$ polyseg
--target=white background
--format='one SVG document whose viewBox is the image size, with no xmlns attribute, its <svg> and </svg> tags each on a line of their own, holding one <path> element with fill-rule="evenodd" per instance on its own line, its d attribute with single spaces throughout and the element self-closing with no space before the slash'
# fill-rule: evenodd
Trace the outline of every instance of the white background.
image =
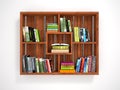
<svg viewBox="0 0 120 90">
<path fill-rule="evenodd" d="M 120 27 L 119 29 L 120 23 L 120 15 L 119 4 L 120 6 L 119 0 L 0 0 L 0 90 L 59 90 L 57 89 L 64 90 L 68 89 L 79 90 L 120 90 Z M 88 76 L 82 75 L 83 76 L 75 75 L 69 75 L 71 76 L 65 75 L 35 75 L 31 76 L 29 75 L 24 76 L 20 76 L 19 72 L 19 52 L 20 46 L 19 42 L 20 38 L 19 33 L 19 24 L 20 19 L 19 15 L 20 11 L 99 11 L 99 62 L 100 66 L 99 68 L 100 74 L 96 76 L 86 75 Z"/>
</svg>

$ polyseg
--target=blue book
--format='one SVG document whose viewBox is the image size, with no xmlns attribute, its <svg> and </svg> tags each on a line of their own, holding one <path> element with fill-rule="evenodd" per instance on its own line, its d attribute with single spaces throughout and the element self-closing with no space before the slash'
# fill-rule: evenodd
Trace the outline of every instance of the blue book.
<svg viewBox="0 0 120 90">
<path fill-rule="evenodd" d="M 80 72 L 80 68 L 81 62 L 81 58 L 79 58 L 78 60 L 77 58 L 76 68 L 76 72 Z"/>
<path fill-rule="evenodd" d="M 86 72 L 87 60 L 86 56 L 85 58 L 84 67 L 83 72 Z"/>
<path fill-rule="evenodd" d="M 83 29 L 83 34 L 84 42 L 86 42 L 86 32 L 84 27 Z"/>
</svg>

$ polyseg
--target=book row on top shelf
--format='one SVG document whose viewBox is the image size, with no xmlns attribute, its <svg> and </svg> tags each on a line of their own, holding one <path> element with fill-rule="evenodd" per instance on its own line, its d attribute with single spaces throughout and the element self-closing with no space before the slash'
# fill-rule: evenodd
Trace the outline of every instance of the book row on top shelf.
<svg viewBox="0 0 120 90">
<path fill-rule="evenodd" d="M 78 74 L 93 75 L 98 74 L 99 70 L 99 66 L 98 41 L 98 12 L 21 12 L 20 15 L 20 73 L 21 75 L 32 74 L 61 74 L 72 74 L 76 75 Z"/>
</svg>

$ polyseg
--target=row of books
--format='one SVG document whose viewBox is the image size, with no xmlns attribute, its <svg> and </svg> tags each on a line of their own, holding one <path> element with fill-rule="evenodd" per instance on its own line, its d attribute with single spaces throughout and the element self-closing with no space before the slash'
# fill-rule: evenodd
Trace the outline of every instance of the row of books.
<svg viewBox="0 0 120 90">
<path fill-rule="evenodd" d="M 74 41 L 77 42 L 86 42 L 90 41 L 90 36 L 88 30 L 89 29 L 84 28 L 74 27 Z"/>
<path fill-rule="evenodd" d="M 75 73 L 74 64 L 73 62 L 62 62 L 61 65 L 60 73 Z"/>
<path fill-rule="evenodd" d="M 90 72 L 96 72 L 96 56 L 90 56 L 86 57 L 82 57 L 77 59 L 76 66 L 76 72 L 81 72 L 85 73 Z"/>
<path fill-rule="evenodd" d="M 71 23 L 71 21 L 66 19 L 65 17 L 61 17 L 60 20 L 60 28 L 61 32 L 72 32 Z"/>
<path fill-rule="evenodd" d="M 23 35 L 24 39 L 23 37 L 24 41 L 29 42 L 40 42 L 41 41 L 40 36 L 39 30 L 35 28 L 27 26 L 23 27 Z"/>
<path fill-rule="evenodd" d="M 54 53 L 69 53 L 69 44 L 63 43 L 55 43 L 51 45 L 52 47 L 51 52 Z"/>
<path fill-rule="evenodd" d="M 47 31 L 58 31 L 58 24 L 56 23 L 48 23 L 47 26 Z"/>
<path fill-rule="evenodd" d="M 32 73 L 36 72 L 37 73 L 41 72 L 40 73 L 46 72 L 51 73 L 51 71 L 50 60 L 48 59 L 39 58 L 27 56 L 28 55 L 24 55 L 23 57 L 22 64 L 23 68 L 23 72 Z"/>
</svg>

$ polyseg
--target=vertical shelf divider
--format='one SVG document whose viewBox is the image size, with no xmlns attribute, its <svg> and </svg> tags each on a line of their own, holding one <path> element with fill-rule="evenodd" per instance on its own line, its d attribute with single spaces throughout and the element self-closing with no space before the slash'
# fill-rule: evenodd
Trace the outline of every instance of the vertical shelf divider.
<svg viewBox="0 0 120 90">
<path fill-rule="evenodd" d="M 84 44 L 83 42 L 82 49 L 82 55 L 84 58 Z M 82 16 L 82 26 L 84 29 L 84 16 Z"/>
<path fill-rule="evenodd" d="M 56 55 L 54 55 L 54 60 L 53 71 L 56 71 Z M 54 33 L 54 43 L 58 42 L 56 41 L 57 39 L 57 37 Z M 54 16 L 54 23 L 57 23 L 56 16 Z"/>
<path fill-rule="evenodd" d="M 94 20 L 94 16 L 92 16 L 92 42 L 94 42 Z M 92 45 L 92 56 L 94 56 L 94 43 Z"/>
<path fill-rule="evenodd" d="M 27 55 L 27 44 L 25 42 L 25 55 Z M 25 26 L 27 26 L 27 16 L 25 16 Z"/>
<path fill-rule="evenodd" d="M 44 42 L 46 42 L 46 16 L 44 16 Z M 44 46 L 44 58 L 46 58 L 46 47 L 48 44 L 46 45 L 45 43 Z"/>
<path fill-rule="evenodd" d="M 75 58 L 74 48 L 75 50 L 74 46 L 75 44 L 71 46 L 72 48 L 72 62 L 76 61 L 75 60 L 74 58 Z M 73 15 L 73 20 L 72 24 L 73 28 L 72 26 L 73 31 L 72 36 L 74 36 L 74 23 L 75 17 Z M 70 38 L 73 40 L 71 41 L 74 41 L 74 37 Z"/>
</svg>

